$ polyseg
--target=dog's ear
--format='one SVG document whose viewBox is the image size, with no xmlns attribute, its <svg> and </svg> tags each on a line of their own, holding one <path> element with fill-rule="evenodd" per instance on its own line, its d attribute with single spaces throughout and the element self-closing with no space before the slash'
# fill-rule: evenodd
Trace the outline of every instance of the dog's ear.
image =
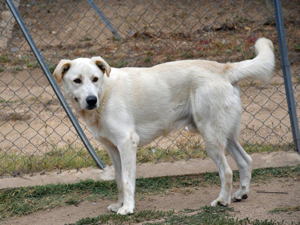
<svg viewBox="0 0 300 225">
<path fill-rule="evenodd" d="M 110 76 L 111 68 L 105 60 L 99 56 L 97 57 L 93 57 L 92 60 L 103 73 L 104 74 L 105 72 L 108 78 Z"/>
<path fill-rule="evenodd" d="M 71 60 L 64 60 L 64 59 L 60 61 L 53 73 L 53 75 L 55 79 L 58 84 L 61 84 L 63 77 L 67 72 L 70 69 L 71 65 Z"/>
</svg>

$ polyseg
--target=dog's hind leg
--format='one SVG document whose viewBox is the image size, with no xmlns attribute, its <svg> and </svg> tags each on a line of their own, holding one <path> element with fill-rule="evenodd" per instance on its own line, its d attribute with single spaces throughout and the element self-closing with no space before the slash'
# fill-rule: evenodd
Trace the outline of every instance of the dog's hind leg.
<svg viewBox="0 0 300 225">
<path fill-rule="evenodd" d="M 233 174 L 225 156 L 225 149 L 227 145 L 227 139 L 234 130 L 234 122 L 236 121 L 236 117 L 240 114 L 240 102 L 238 96 L 236 98 L 235 90 L 231 84 L 225 83 L 217 83 L 207 82 L 207 84 L 200 89 L 197 89 L 196 95 L 192 96 L 192 106 L 193 118 L 199 132 L 203 137 L 206 149 L 209 156 L 215 163 L 217 165 L 221 182 L 221 190 L 218 198 L 211 203 L 212 206 L 221 205 L 226 206 L 231 203 L 232 179 Z"/>
<path fill-rule="evenodd" d="M 108 206 L 108 210 L 114 212 L 118 212 L 119 208 L 121 208 L 123 204 L 123 192 L 122 175 L 122 171 L 121 160 L 120 155 L 118 149 L 114 145 L 102 142 L 107 151 L 108 152 L 114 167 L 116 180 L 117 185 L 118 189 L 118 201 Z"/>
<path fill-rule="evenodd" d="M 233 201 L 241 201 L 241 199 L 247 199 L 250 187 L 251 174 L 252 168 L 252 159 L 245 151 L 235 138 L 237 137 L 233 137 L 229 139 L 228 138 L 227 150 L 229 154 L 230 154 L 237 164 L 240 174 L 240 183 L 238 191 L 235 192 L 232 198 Z"/>
<path fill-rule="evenodd" d="M 219 174 L 221 181 L 221 191 L 218 198 L 212 202 L 211 201 L 211 206 L 215 206 L 219 205 L 226 206 L 230 204 L 231 202 L 232 180 L 232 171 L 228 164 L 227 160 L 225 156 L 225 147 L 224 143 L 221 143 L 215 140 L 210 140 L 204 137 L 206 149 L 210 157 L 216 164 L 218 168 Z"/>
<path fill-rule="evenodd" d="M 218 123 L 215 123 L 211 121 L 207 122 L 208 121 L 202 121 L 202 123 L 197 124 L 197 126 L 204 139 L 206 149 L 209 156 L 215 163 L 217 165 L 221 182 L 221 190 L 218 198 L 212 202 L 211 201 L 211 206 L 215 206 L 219 205 L 226 206 L 231 203 L 232 179 L 232 171 L 228 164 L 227 160 L 225 156 L 225 151 L 227 139 L 226 137 L 227 132 L 223 130 L 219 127 Z"/>
<path fill-rule="evenodd" d="M 139 141 L 139 137 L 135 132 L 131 132 L 130 136 L 129 137 L 124 139 L 119 143 L 118 147 L 121 158 L 122 170 L 122 177 L 123 193 L 124 197 L 123 206 L 119 209 L 117 213 L 122 215 L 131 214 L 134 212 L 135 203 L 134 198 L 135 189 L 136 167 L 136 156 L 137 148 Z"/>
</svg>

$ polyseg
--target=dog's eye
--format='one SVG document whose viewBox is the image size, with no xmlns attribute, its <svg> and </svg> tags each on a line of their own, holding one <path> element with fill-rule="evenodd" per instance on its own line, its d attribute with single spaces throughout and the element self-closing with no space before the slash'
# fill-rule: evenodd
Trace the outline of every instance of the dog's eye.
<svg viewBox="0 0 300 225">
<path fill-rule="evenodd" d="M 74 79 L 73 81 L 78 84 L 82 83 L 81 79 L 77 78 L 78 79 Z"/>
<path fill-rule="evenodd" d="M 97 76 L 96 78 L 95 76 L 92 81 L 95 82 L 99 81 L 98 80 Z"/>
</svg>

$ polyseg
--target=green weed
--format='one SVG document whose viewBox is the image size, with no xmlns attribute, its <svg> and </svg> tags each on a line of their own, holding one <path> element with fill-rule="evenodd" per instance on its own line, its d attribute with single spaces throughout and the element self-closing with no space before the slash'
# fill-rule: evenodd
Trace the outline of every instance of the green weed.
<svg viewBox="0 0 300 225">
<path fill-rule="evenodd" d="M 192 54 L 188 51 L 187 52 L 183 52 L 182 55 L 185 59 L 191 59 L 192 58 Z"/>
<path fill-rule="evenodd" d="M 25 65 L 29 68 L 37 68 L 38 67 L 38 63 L 36 62 L 29 62 Z"/>
<path fill-rule="evenodd" d="M 151 56 L 147 56 L 144 61 L 146 62 L 150 62 L 151 60 Z"/>
<path fill-rule="evenodd" d="M 128 61 L 124 59 L 125 60 L 121 60 L 117 62 L 116 61 L 115 67 L 118 68 L 126 67 L 128 65 Z"/>
<path fill-rule="evenodd" d="M 19 100 L 9 100 L 7 101 L 0 97 L 0 103 L 12 104 L 20 102 L 22 100 L 17 99 Z"/>
<path fill-rule="evenodd" d="M 6 55 L 1 55 L 0 58 L 0 63 L 7 63 L 11 61 L 9 57 Z"/>
<path fill-rule="evenodd" d="M 47 63 L 49 69 L 51 73 L 53 73 L 56 67 L 57 66 L 49 63 Z"/>
<path fill-rule="evenodd" d="M 23 70 L 23 67 L 18 66 L 14 67 L 14 69 L 15 71 L 19 71 Z"/>
<path fill-rule="evenodd" d="M 74 197 L 73 195 L 72 197 L 64 202 L 68 205 L 73 205 L 78 206 L 80 202 L 80 199 L 79 201 L 77 197 L 76 199 L 77 196 Z"/>
<path fill-rule="evenodd" d="M 289 214 L 292 214 L 294 212 L 299 212 L 300 210 L 300 205 L 296 206 L 289 206 L 276 208 L 270 211 L 270 213 L 275 214 L 283 212 L 285 212 Z"/>
</svg>

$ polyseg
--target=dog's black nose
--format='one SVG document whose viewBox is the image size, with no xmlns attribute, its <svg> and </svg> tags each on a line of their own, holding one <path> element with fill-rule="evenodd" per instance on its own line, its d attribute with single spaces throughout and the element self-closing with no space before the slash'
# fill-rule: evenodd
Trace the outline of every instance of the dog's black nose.
<svg viewBox="0 0 300 225">
<path fill-rule="evenodd" d="M 95 108 L 95 107 L 97 103 L 97 97 L 95 96 L 88 96 L 86 99 L 87 104 L 89 108 Z"/>
</svg>

